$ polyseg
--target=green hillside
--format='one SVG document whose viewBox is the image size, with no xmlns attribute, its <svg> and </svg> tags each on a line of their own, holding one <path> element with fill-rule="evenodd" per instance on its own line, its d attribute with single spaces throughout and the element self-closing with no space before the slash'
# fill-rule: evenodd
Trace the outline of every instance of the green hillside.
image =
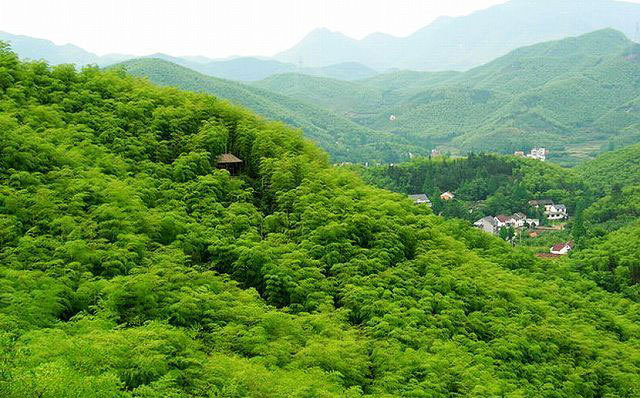
<svg viewBox="0 0 640 398">
<path fill-rule="evenodd" d="M 159 87 L 116 70 L 104 71 L 22 62 L 0 45 L 0 396 L 9 398 L 112 397 L 449 397 L 453 396 L 566 397 L 632 397 L 639 396 L 640 304 L 599 288 L 593 282 L 555 264 L 542 264 L 533 256 L 459 222 L 445 221 L 397 194 L 368 186 L 352 172 L 329 167 L 326 155 L 303 138 L 299 131 L 266 120 L 211 96 Z M 227 150 L 244 160 L 237 177 L 216 168 L 216 157 Z"/>
<path fill-rule="evenodd" d="M 338 162 L 353 162 L 376 161 L 392 162 L 405 159 L 410 151 L 419 152 L 419 149 L 409 145 L 407 141 L 390 133 L 381 133 L 357 124 L 345 118 L 323 109 L 291 98 L 246 85 L 207 76 L 163 60 L 144 58 L 125 62 L 114 66 L 114 68 L 123 68 L 132 75 L 145 77 L 157 84 L 176 87 L 187 90 L 211 94 L 246 107 L 267 118 L 280 121 L 303 130 L 306 136 L 314 141 L 330 153 L 332 160 Z"/>
<path fill-rule="evenodd" d="M 310 76 L 303 74 L 296 74 L 291 73 L 276 75 L 252 84 L 252 86 L 280 94 L 328 109 L 338 114 L 346 114 L 361 111 L 368 112 L 374 109 L 382 103 L 382 93 L 378 90 L 364 86 L 357 82 L 348 82 L 341 80 Z"/>
<path fill-rule="evenodd" d="M 640 185 L 640 144 L 636 144 L 606 153 L 593 160 L 580 165 L 577 168 L 578 173 L 596 189 L 605 192 L 609 192 L 612 185 L 617 185 L 621 187 L 627 186 Z"/>
<path fill-rule="evenodd" d="M 538 146 L 550 147 L 552 159 L 571 165 L 593 156 L 611 140 L 621 144 L 640 140 L 640 55 L 640 48 L 617 31 L 606 29 L 578 37 L 540 44 L 516 50 L 490 63 L 463 73 L 447 72 L 440 73 L 396 72 L 350 83 L 288 75 L 277 76 L 258 82 L 256 86 L 324 107 L 348 116 L 355 122 L 372 129 L 389 132 L 405 137 L 418 146 L 427 147 L 434 145 L 453 152 L 480 151 L 497 151 L 506 152 Z"/>
</svg>

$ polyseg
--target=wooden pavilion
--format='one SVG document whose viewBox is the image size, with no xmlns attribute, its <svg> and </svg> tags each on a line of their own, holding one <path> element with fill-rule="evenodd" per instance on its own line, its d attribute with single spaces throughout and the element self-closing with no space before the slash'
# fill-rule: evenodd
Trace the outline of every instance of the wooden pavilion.
<svg viewBox="0 0 640 398">
<path fill-rule="evenodd" d="M 236 175 L 241 171 L 243 161 L 234 155 L 230 153 L 225 153 L 218 156 L 217 161 L 217 169 L 224 169 L 228 171 L 232 175 Z"/>
</svg>

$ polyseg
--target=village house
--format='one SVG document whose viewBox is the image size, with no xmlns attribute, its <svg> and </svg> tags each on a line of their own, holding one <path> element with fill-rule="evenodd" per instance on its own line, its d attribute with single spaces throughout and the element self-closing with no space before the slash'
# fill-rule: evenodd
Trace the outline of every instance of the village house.
<svg viewBox="0 0 640 398">
<path fill-rule="evenodd" d="M 491 216 L 487 216 L 479 220 L 474 223 L 474 226 L 486 232 L 494 235 L 498 233 L 498 224 L 496 218 Z"/>
<path fill-rule="evenodd" d="M 562 220 L 568 218 L 568 212 L 566 206 L 565 206 L 561 204 L 555 204 L 548 207 L 548 210 L 545 210 L 545 214 L 546 214 L 548 219 L 551 220 Z"/>
<path fill-rule="evenodd" d="M 451 200 L 455 198 L 455 196 L 453 193 L 446 191 L 448 192 L 445 192 L 440 195 L 440 199 L 447 201 Z"/>
<path fill-rule="evenodd" d="M 531 149 L 530 153 L 526 154 L 525 153 L 524 151 L 516 151 L 514 152 L 514 156 L 519 157 L 525 157 L 527 158 L 539 160 L 544 162 L 546 159 L 547 154 L 549 153 L 547 149 L 543 147 L 539 148 L 535 148 Z"/>
<path fill-rule="evenodd" d="M 526 215 L 520 212 L 516 213 L 514 213 L 511 217 L 514 228 L 520 228 L 524 227 L 526 223 L 527 217 Z"/>
<path fill-rule="evenodd" d="M 509 226 L 513 226 L 513 221 L 512 217 L 501 214 L 495 217 L 498 227 L 501 228 Z"/>
<path fill-rule="evenodd" d="M 550 253 L 556 255 L 565 255 L 569 253 L 573 248 L 573 242 L 569 242 L 555 245 L 550 248 Z"/>
<path fill-rule="evenodd" d="M 544 212 L 549 211 L 550 207 L 554 205 L 554 201 L 547 199 L 542 199 L 540 200 L 531 200 L 527 203 L 532 207 L 538 209 L 542 207 L 546 210 Z"/>
<path fill-rule="evenodd" d="M 525 221 L 527 226 L 534 228 L 539 226 L 540 224 L 540 220 L 538 219 L 528 218 L 527 217 Z"/>
<path fill-rule="evenodd" d="M 532 225 L 537 226 L 539 223 L 537 219 L 528 219 L 524 213 L 516 213 L 510 216 L 502 214 L 494 217 L 490 216 L 485 217 L 475 222 L 473 225 L 487 232 L 496 234 L 503 228 L 511 227 L 515 229 L 523 228 L 528 225 Z"/>
<path fill-rule="evenodd" d="M 431 207 L 432 203 L 430 199 L 424 194 L 416 194 L 414 195 L 409 195 L 408 197 L 412 200 L 415 205 L 421 205 L 425 204 Z"/>
<path fill-rule="evenodd" d="M 549 152 L 544 148 L 533 148 L 529 154 L 527 154 L 527 158 L 535 159 L 538 160 L 542 161 L 546 161 L 546 156 Z"/>
</svg>

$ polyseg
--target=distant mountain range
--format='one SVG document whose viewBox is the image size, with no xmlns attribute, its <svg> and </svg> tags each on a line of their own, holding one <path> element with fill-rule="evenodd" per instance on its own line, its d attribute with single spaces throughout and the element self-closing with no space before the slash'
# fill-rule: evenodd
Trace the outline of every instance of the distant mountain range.
<svg viewBox="0 0 640 398">
<path fill-rule="evenodd" d="M 253 57 L 237 57 L 229 59 L 215 60 L 200 56 L 194 56 L 176 57 L 160 53 L 145 56 L 149 58 L 162 59 L 194 70 L 207 75 L 227 79 L 241 81 L 254 81 L 263 79 L 276 74 L 294 72 L 317 76 L 348 80 L 364 79 L 378 74 L 377 71 L 358 63 L 352 62 L 337 63 L 333 65 L 310 68 L 303 68 L 291 63 L 285 63 L 273 59 Z M 93 64 L 103 67 L 131 59 L 141 58 L 133 55 L 115 54 L 100 56 L 94 54 L 72 44 L 58 45 L 48 40 L 16 35 L 0 31 L 0 40 L 9 42 L 13 50 L 23 59 L 44 60 L 53 65 L 69 63 L 81 66 Z"/>
<path fill-rule="evenodd" d="M 247 82 L 261 80 L 280 73 L 295 73 L 346 80 L 364 79 L 391 70 L 441 71 L 450 70 L 462 71 L 487 63 L 517 48 L 537 43 L 579 35 L 605 28 L 613 28 L 632 38 L 636 38 L 640 21 L 640 4 L 609 0 L 512 0 L 505 3 L 461 17 L 442 17 L 411 35 L 401 38 L 381 33 L 374 33 L 361 40 L 356 40 L 339 33 L 323 29 L 313 31 L 294 47 L 278 54 L 274 58 L 256 57 L 241 57 L 226 59 L 213 59 L 201 56 L 176 57 L 164 54 L 152 54 L 147 57 L 163 59 L 210 76 Z M 63 63 L 108 65 L 139 57 L 125 54 L 97 55 L 70 44 L 60 46 L 46 40 L 0 32 L 0 40 L 10 41 L 14 51 L 25 59 L 43 59 L 52 64 Z"/>
<path fill-rule="evenodd" d="M 23 59 L 34 60 L 44 60 L 53 65 L 64 64 L 69 63 L 81 66 L 89 64 L 94 64 L 103 66 L 119 62 L 134 57 L 130 55 L 118 54 L 114 54 L 103 56 L 99 56 L 72 44 L 58 45 L 48 40 L 19 35 L 15 35 L 5 32 L 0 31 L 0 40 L 7 42 L 11 45 L 12 50 Z"/>
<path fill-rule="evenodd" d="M 485 65 L 466 72 L 413 72 L 403 71 L 385 74 L 357 82 L 348 82 L 290 74 L 274 76 L 253 84 L 258 87 L 331 110 L 371 129 L 403 137 L 415 145 L 425 148 L 436 146 L 453 151 L 510 151 L 538 146 L 550 147 L 555 160 L 570 163 L 592 156 L 611 140 L 621 145 L 640 140 L 640 47 L 615 30 L 605 29 L 577 37 L 543 43 L 518 49 Z"/>
<path fill-rule="evenodd" d="M 380 33 L 372 34 L 361 40 L 356 40 L 339 33 L 323 29 L 315 30 L 294 47 L 279 54 L 274 58 L 283 62 L 291 62 L 309 67 L 317 67 L 346 62 L 356 62 L 383 71 L 390 68 L 425 71 L 464 70 L 484 64 L 517 48 L 541 42 L 579 35 L 604 28 L 613 28 L 624 33 L 629 37 L 635 37 L 640 17 L 640 4 L 606 0 L 514 0 L 461 17 L 442 17 L 407 37 L 400 38 Z"/>
</svg>

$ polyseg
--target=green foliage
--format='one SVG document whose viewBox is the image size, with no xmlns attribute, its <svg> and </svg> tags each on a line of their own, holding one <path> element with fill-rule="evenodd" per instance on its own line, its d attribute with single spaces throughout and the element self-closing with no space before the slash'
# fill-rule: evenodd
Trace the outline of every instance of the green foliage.
<svg viewBox="0 0 640 398">
<path fill-rule="evenodd" d="M 621 228 L 633 222 L 640 217 L 640 186 L 630 186 L 618 191 L 614 186 L 611 193 L 599 199 L 586 209 L 585 208 L 584 217 L 586 222 L 589 226 L 589 231 L 591 236 L 602 236 L 607 233 Z"/>
<path fill-rule="evenodd" d="M 572 265 L 581 272 L 594 280 L 601 286 L 610 291 L 621 292 L 635 300 L 640 300 L 640 247 L 638 243 L 640 239 L 640 226 L 637 222 L 607 235 L 603 238 L 591 244 L 590 248 L 582 251 L 572 258 Z"/>
<path fill-rule="evenodd" d="M 610 193 L 614 186 L 623 187 L 627 187 L 635 185 L 640 185 L 640 144 L 625 147 L 612 152 L 608 152 L 591 161 L 579 165 L 576 169 L 582 178 L 589 182 L 595 190 L 605 193 Z"/>
<path fill-rule="evenodd" d="M 553 397 L 638 396 L 640 312 L 637 302 L 604 291 L 566 266 L 541 264 L 531 254 L 455 221 L 446 221 L 397 194 L 367 186 L 351 171 L 329 168 L 326 155 L 301 137 L 301 132 L 264 120 L 210 96 L 157 87 L 117 71 L 82 70 L 19 62 L 3 48 L 0 61 L 10 77 L 0 97 L 0 397 L 251 397 L 532 396 Z M 223 145 L 245 161 L 238 177 L 217 169 L 213 159 Z M 524 187 L 537 184 L 523 177 Z"/>
</svg>

